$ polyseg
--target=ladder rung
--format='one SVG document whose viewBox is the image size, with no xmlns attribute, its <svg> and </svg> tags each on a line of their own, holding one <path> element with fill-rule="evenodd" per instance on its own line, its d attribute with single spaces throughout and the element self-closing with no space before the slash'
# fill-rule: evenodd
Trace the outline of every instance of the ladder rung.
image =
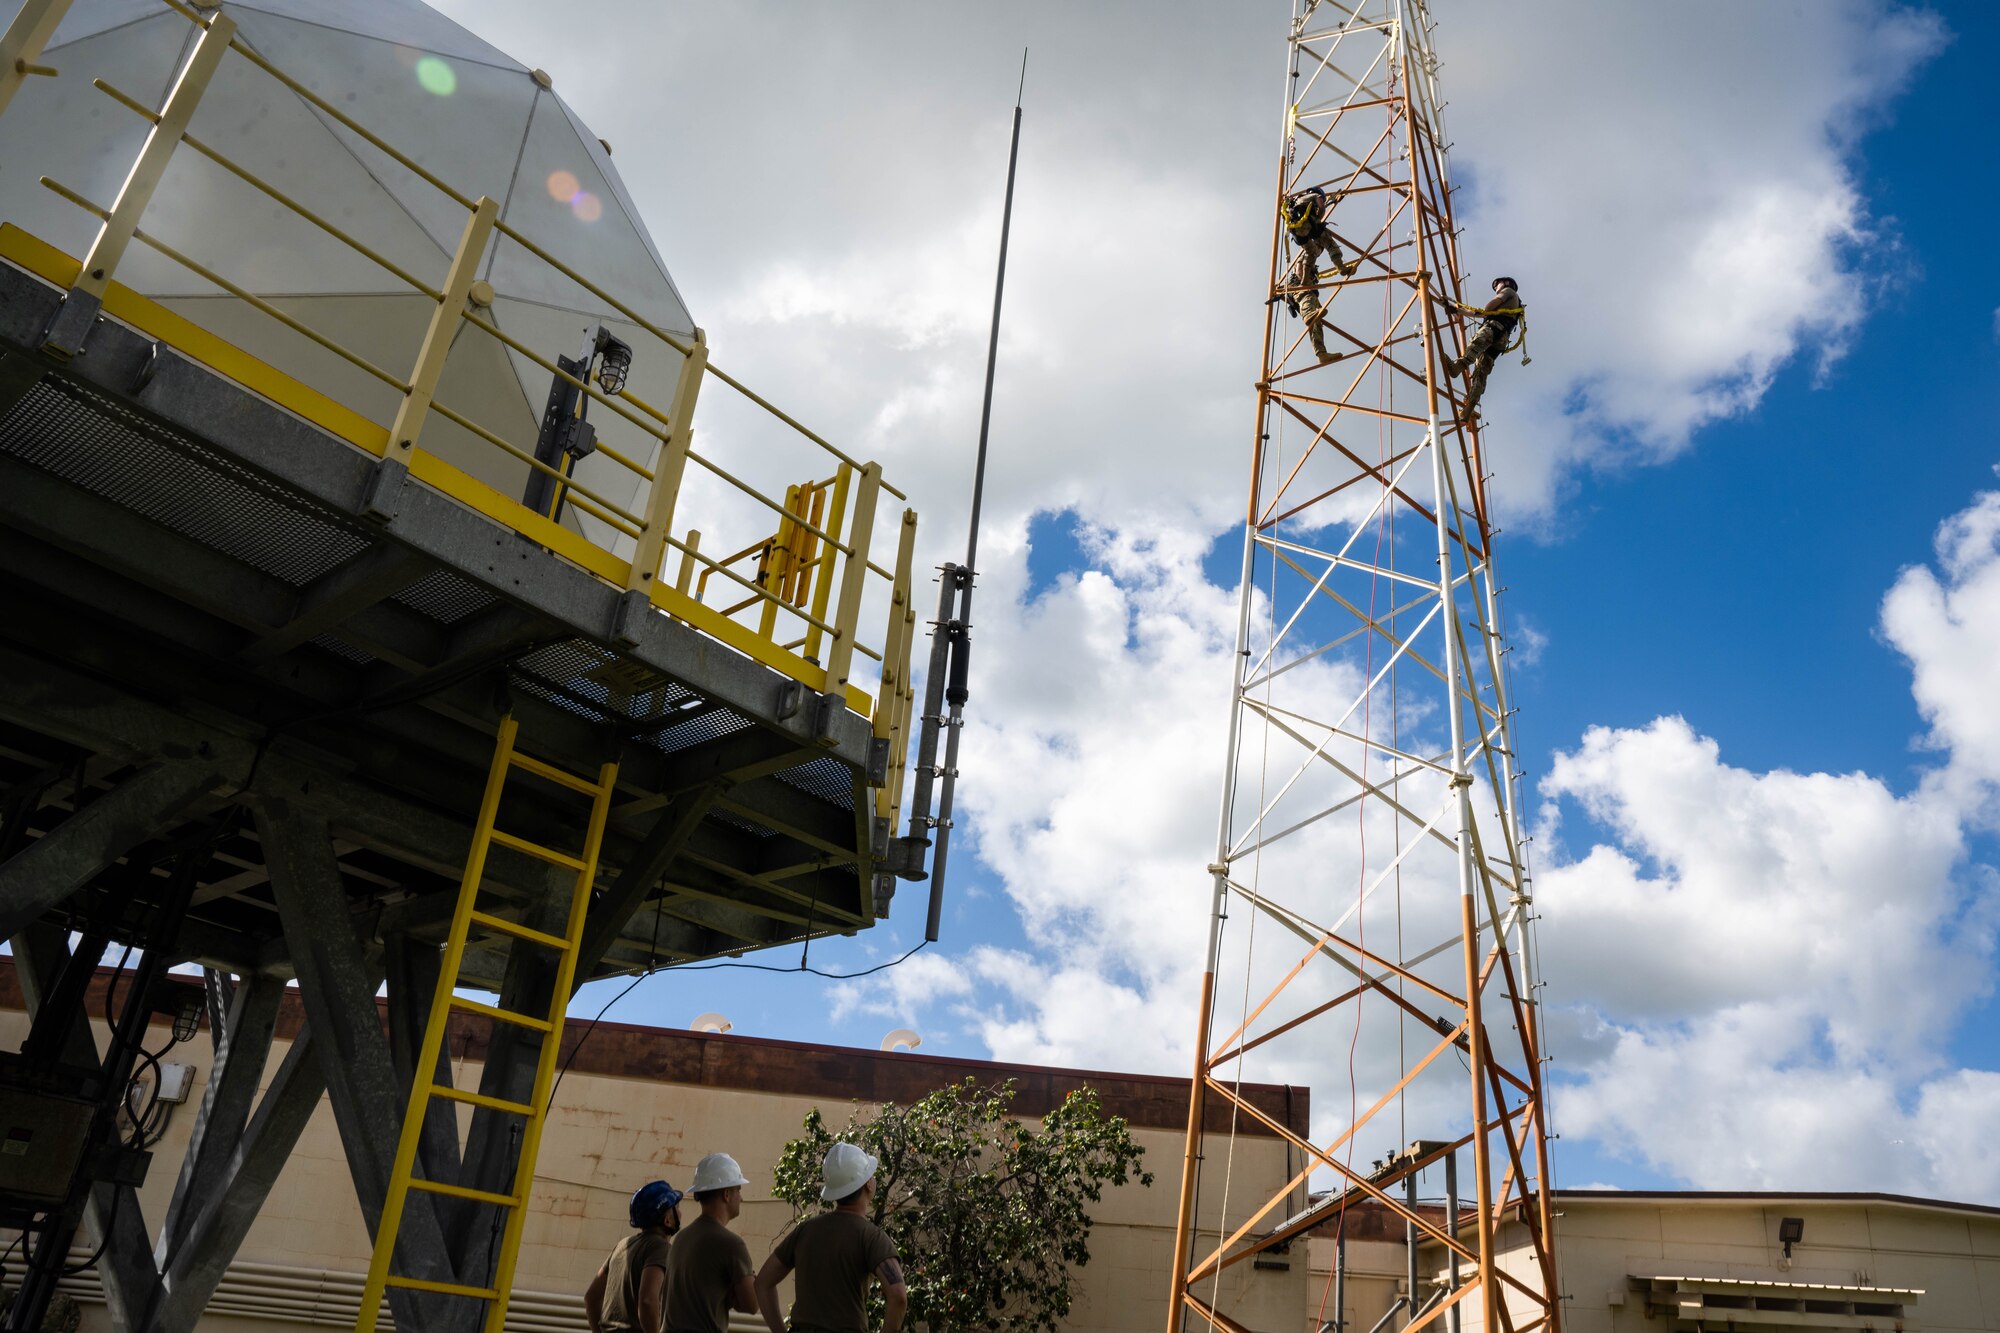
<svg viewBox="0 0 2000 1333">
<path fill-rule="evenodd" d="M 564 938 L 528 927 L 475 909 L 470 914 L 470 920 L 493 931 L 559 951 L 566 952 L 572 947 Z"/>
<path fill-rule="evenodd" d="M 522 1116 L 533 1115 L 533 1109 L 530 1105 L 506 1100 L 471 1091 L 434 1083 L 430 1088 L 431 1095 L 449 1100 Z"/>
<path fill-rule="evenodd" d="M 497 829 L 490 831 L 492 840 L 515 850 L 580 872 L 585 869 L 585 862 L 566 853 L 551 849 Z"/>
<path fill-rule="evenodd" d="M 587 795 L 597 796 L 603 788 L 598 784 L 516 751 L 510 757 L 510 763 L 523 770 Z"/>
<path fill-rule="evenodd" d="M 510 1208 L 518 1206 L 518 1201 L 514 1196 L 448 1183 L 412 1177 L 408 1183 L 411 1189 Z"/>
<path fill-rule="evenodd" d="M 523 1014 L 512 1012 L 454 995 L 449 1002 L 452 1007 L 487 1017 L 496 1021 L 507 1023 L 546 1033 L 553 1032 L 553 1024 L 546 1020 Z"/>
<path fill-rule="evenodd" d="M 485 1300 L 496 1299 L 499 1293 L 495 1288 L 485 1288 L 393 1275 L 385 1277 L 386 1286 Z"/>
</svg>

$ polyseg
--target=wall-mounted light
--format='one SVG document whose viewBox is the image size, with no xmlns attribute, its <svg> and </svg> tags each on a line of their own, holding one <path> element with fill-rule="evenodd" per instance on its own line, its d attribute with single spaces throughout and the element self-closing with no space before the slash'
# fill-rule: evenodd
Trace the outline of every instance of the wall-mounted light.
<svg viewBox="0 0 2000 1333">
<path fill-rule="evenodd" d="M 632 348 L 600 325 L 595 334 L 594 349 L 599 358 L 598 382 L 605 395 L 616 396 L 621 393 L 628 379 L 633 355 Z"/>
<path fill-rule="evenodd" d="M 1788 1260 L 1792 1257 L 1792 1247 L 1803 1240 L 1803 1218 L 1793 1217 L 1781 1218 L 1779 1227 L 1778 1238 L 1783 1246 L 1783 1257 Z"/>
<path fill-rule="evenodd" d="M 595 426 L 587 419 L 590 396 L 577 386 L 594 382 L 605 396 L 621 395 L 629 379 L 633 356 L 633 348 L 600 324 L 589 336 L 576 359 L 559 355 L 533 455 L 549 470 L 532 469 L 522 502 L 537 513 L 559 520 L 567 486 L 552 473 L 559 472 L 564 479 L 573 474 L 576 463 L 597 448 Z"/>
<path fill-rule="evenodd" d="M 173 1025 L 173 1041 L 177 1044 L 191 1039 L 196 1033 L 206 1009 L 205 995 L 201 988 L 164 980 L 150 995 L 153 1012 L 172 1016 Z"/>
</svg>

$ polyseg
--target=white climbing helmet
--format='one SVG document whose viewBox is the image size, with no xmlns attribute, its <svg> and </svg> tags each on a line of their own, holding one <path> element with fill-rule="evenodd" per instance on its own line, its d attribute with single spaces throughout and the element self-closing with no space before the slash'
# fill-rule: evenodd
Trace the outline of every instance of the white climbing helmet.
<svg viewBox="0 0 2000 1333">
<path fill-rule="evenodd" d="M 736 1160 L 728 1154 L 719 1152 L 706 1155 L 697 1163 L 690 1192 L 698 1194 L 745 1185 L 749 1183 Z"/>
<path fill-rule="evenodd" d="M 820 1195 L 824 1201 L 838 1201 L 858 1191 L 873 1177 L 879 1161 L 852 1143 L 837 1142 L 827 1151 L 822 1164 L 823 1188 Z"/>
</svg>

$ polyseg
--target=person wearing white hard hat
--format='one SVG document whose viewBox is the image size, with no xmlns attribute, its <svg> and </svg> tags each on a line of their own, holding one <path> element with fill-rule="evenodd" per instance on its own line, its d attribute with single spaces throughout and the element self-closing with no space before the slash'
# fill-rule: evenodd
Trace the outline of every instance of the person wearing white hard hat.
<svg viewBox="0 0 2000 1333">
<path fill-rule="evenodd" d="M 665 1330 L 669 1333 L 726 1333 L 729 1311 L 757 1314 L 750 1254 L 746 1243 L 729 1229 L 742 1210 L 742 1189 L 748 1182 L 735 1159 L 726 1153 L 711 1153 L 697 1162 L 691 1192 L 702 1213 L 676 1235 L 666 1264 Z"/>
<path fill-rule="evenodd" d="M 868 1215 L 875 1194 L 874 1177 L 878 1161 L 855 1145 L 839 1141 L 828 1150 L 822 1162 L 822 1199 L 836 1206 L 797 1225 L 782 1237 L 755 1277 L 755 1292 L 761 1312 L 771 1333 L 787 1333 L 776 1287 L 790 1273 L 797 1272 L 791 1316 L 791 1333 L 868 1333 L 866 1294 L 871 1277 L 882 1282 L 887 1310 L 881 1333 L 899 1333 L 908 1303 L 908 1292 L 892 1240 Z"/>
</svg>

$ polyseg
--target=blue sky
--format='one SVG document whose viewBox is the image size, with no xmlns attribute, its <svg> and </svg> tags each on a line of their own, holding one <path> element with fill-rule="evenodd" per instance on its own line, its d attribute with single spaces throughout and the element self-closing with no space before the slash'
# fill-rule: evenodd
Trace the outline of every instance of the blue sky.
<svg viewBox="0 0 2000 1333">
<path fill-rule="evenodd" d="M 1566 1183 L 1946 1190 L 2000 1200 L 2000 1161 L 1947 1182 L 1935 1144 L 2000 1106 L 2000 1011 L 1992 992 L 1993 777 L 1974 761 L 2000 710 L 1912 692 L 1991 636 L 1979 561 L 1946 568 L 1933 538 L 1994 488 L 1999 286 L 1987 236 L 1997 203 L 1967 110 L 1986 103 L 2000 19 L 1984 4 L 1715 7 L 1710 22 L 1548 0 L 1499 17 L 1440 2 L 1469 254 L 1518 274 L 1537 319 L 1535 366 L 1497 371 L 1490 432 L 1508 528 L 1497 556 L 1523 642 L 1514 659 L 1525 767 L 1545 788 L 1540 862 L 1549 904 L 1575 903 L 1549 982 L 1579 1032 L 1559 1168 Z M 1031 68 L 964 794 L 942 943 L 867 984 L 737 969 L 666 973 L 642 982 L 611 1017 L 673 1025 L 720 1010 L 741 1033 L 867 1046 L 909 1024 L 936 1053 L 1178 1070 L 1191 1014 L 1209 825 L 1137 849 L 1122 826 L 1077 827 L 1079 800 L 1118 782 L 1133 810 L 1214 808 L 1227 665 L 1204 637 L 1231 603 L 1255 327 L 1254 300 L 1282 30 L 1178 8 L 1157 55 L 1125 48 L 1130 13 L 1048 5 L 946 18 L 902 8 L 798 36 L 830 51 L 786 104 L 836 107 L 821 125 L 735 101 L 767 177 L 793 190 L 812 222 L 777 240 L 744 233 L 740 157 L 668 137 L 617 157 L 692 307 L 733 362 L 796 380 L 792 397 L 918 483 L 932 561 L 960 539 L 1015 55 L 1024 42 L 1052 56 Z M 1703 853 L 1722 808 L 1657 822 L 1706 787 L 1758 810 L 1778 838 L 1827 824 L 1881 837 L 1841 853 L 1852 866 L 1908 863 L 1910 880 L 1870 870 L 1819 884 L 1805 857 L 1770 882 Z M 581 91 L 550 19 L 512 2 L 446 7 L 506 49 L 534 49 L 594 125 L 647 118 L 652 75 L 613 61 Z M 1697 957 L 1641 995 L 1603 955 L 1670 927 L 1697 901 L 1723 958 L 1775 926 L 1770 979 Z M 661 17 L 670 88 L 725 77 L 774 19 L 749 5 L 726 15 Z M 905 886 L 885 926 L 811 948 L 813 966 L 851 972 L 897 957 L 922 937 L 923 887 Z M 1913 615 L 1886 631 L 1883 600 L 1913 566 L 1960 599 L 1955 626 Z M 1091 767 L 1120 733 L 1186 727 L 1172 766 Z M 1844 1106 L 1818 1126 L 1762 1124 L 1786 1080 Z M 1714 1109 L 1673 1142 L 1643 1134 L 1665 1087 Z M 1159 933 L 1114 945 L 1131 923 L 1106 904 L 1141 894 Z M 1868 906 L 1908 902 L 1902 933 L 1871 948 Z M 1767 241 L 1747 267 L 1715 237 Z M 1053 995 L 1094 1012 L 1095 1031 L 1054 1011 Z M 593 1014 L 615 990 L 600 983 L 572 1011 Z M 1659 774 L 1685 770 L 1691 790 L 1662 790 Z M 1582 127 L 1567 94 L 1594 99 Z M 941 52 L 977 52 L 940 73 Z"/>
</svg>

